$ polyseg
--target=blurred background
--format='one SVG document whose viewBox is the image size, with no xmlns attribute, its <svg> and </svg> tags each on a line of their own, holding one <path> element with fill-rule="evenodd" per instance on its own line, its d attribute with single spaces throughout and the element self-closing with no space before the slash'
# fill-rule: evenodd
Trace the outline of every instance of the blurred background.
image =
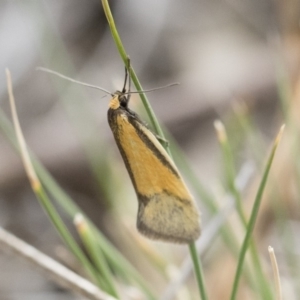
<svg viewBox="0 0 300 300">
<path fill-rule="evenodd" d="M 297 165 L 300 85 L 299 81 L 300 47 L 300 2 L 296 0 L 280 1 L 226 0 L 222 1 L 114 0 L 109 3 L 123 43 L 144 89 L 149 89 L 178 81 L 181 85 L 149 93 L 148 98 L 159 119 L 179 144 L 199 181 L 222 208 L 225 204 L 223 200 L 228 191 L 224 177 L 224 165 L 214 125 L 215 119 L 221 119 L 227 128 L 237 173 L 250 164 L 253 170 L 241 193 L 250 212 L 261 173 L 273 139 L 282 123 L 288 124 L 283 144 L 276 157 L 272 174 L 276 187 L 276 195 L 284 210 L 284 227 L 274 216 L 274 187 L 268 187 L 255 233 L 267 271 L 271 273 L 266 248 L 271 242 L 277 253 L 286 295 L 295 300 L 299 286 L 294 268 L 299 264 L 299 237 L 293 232 L 299 232 L 299 186 Z M 100 1 L 92 0 L 0 1 L 0 108 L 10 120 L 10 114 L 4 69 L 8 67 L 12 74 L 16 103 L 21 125 L 29 147 L 64 189 L 112 242 L 134 265 L 162 296 L 173 273 L 165 270 L 172 266 L 179 266 L 188 252 L 188 248 L 149 241 L 140 236 L 135 228 L 137 200 L 107 122 L 108 97 L 99 91 L 76 85 L 35 69 L 39 66 L 46 67 L 78 80 L 100 86 L 112 92 L 123 87 L 124 66 L 113 41 Z M 0 225 L 49 255 L 75 269 L 77 264 L 71 258 L 32 192 L 21 161 L 5 136 L 0 131 Z M 0 251 L 0 299 L 80 299 L 47 279 L 21 259 Z M 232 283 L 236 262 L 218 237 L 203 258 L 207 286 L 211 299 L 226 299 Z M 212 217 L 201 198 L 195 197 L 202 212 L 203 233 Z M 139 96 L 133 96 L 129 106 L 147 120 Z M 258 299 L 245 288 L 242 299 Z M 62 215 L 76 236 L 71 220 L 61 211 Z M 243 233 L 241 227 L 237 230 L 238 242 L 242 243 Z M 189 290 L 193 290 L 195 284 L 191 276 Z M 286 257 L 285 246 L 291 255 Z M 191 295 L 180 299 L 194 299 Z M 243 127 L 245 119 L 249 127 Z M 233 212 L 232 222 L 236 222 Z"/>
</svg>

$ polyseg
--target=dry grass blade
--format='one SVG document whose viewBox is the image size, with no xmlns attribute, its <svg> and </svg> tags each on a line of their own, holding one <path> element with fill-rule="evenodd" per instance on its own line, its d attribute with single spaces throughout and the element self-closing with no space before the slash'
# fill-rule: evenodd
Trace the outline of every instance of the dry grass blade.
<svg viewBox="0 0 300 300">
<path fill-rule="evenodd" d="M 21 154 L 24 166 L 32 187 L 34 191 L 37 191 L 40 187 L 40 182 L 35 172 L 31 162 L 29 156 L 24 138 L 21 129 L 16 110 L 15 102 L 13 94 L 12 82 L 11 77 L 10 71 L 6 68 L 7 86 L 9 95 L 9 99 L 11 108 L 12 116 L 16 134 L 18 139 L 21 150 Z"/>
<path fill-rule="evenodd" d="M 13 252 L 21 256 L 48 275 L 53 280 L 60 285 L 80 294 L 88 299 L 97 300 L 117 300 L 103 292 L 90 282 L 76 274 L 59 263 L 51 258 L 42 253 L 35 248 L 9 233 L 0 227 L 0 245 L 9 252 Z"/>
<path fill-rule="evenodd" d="M 274 250 L 270 245 L 268 248 L 268 249 L 272 266 L 274 276 L 275 286 L 276 296 L 276 300 L 282 300 L 282 292 L 281 287 L 280 276 L 277 262 Z"/>
</svg>

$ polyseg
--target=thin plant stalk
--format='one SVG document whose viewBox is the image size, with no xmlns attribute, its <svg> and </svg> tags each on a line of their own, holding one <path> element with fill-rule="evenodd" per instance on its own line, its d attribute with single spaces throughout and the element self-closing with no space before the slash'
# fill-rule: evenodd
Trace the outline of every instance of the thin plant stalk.
<svg viewBox="0 0 300 300">
<path fill-rule="evenodd" d="M 205 286 L 204 281 L 203 273 L 202 268 L 200 261 L 198 257 L 198 254 L 195 243 L 191 243 L 189 246 L 189 248 L 191 256 L 194 266 L 197 264 L 199 265 L 193 269 L 195 269 L 196 277 L 198 280 L 198 286 L 201 297 L 202 300 L 207 300 L 207 295 Z"/>
<path fill-rule="evenodd" d="M 135 86 L 138 91 L 143 91 L 142 87 L 131 65 L 128 66 L 128 56 L 123 45 L 117 30 L 110 8 L 107 0 L 102 0 L 102 5 L 109 25 L 111 30 L 112 36 L 114 40 L 120 55 L 123 61 L 129 72 L 133 82 Z M 163 131 L 161 128 L 152 108 L 144 93 L 140 93 L 140 97 L 151 122 L 153 126 L 155 133 L 163 140 L 165 140 Z M 200 260 L 198 255 L 192 255 L 192 260 L 194 264 L 195 273 L 198 286 L 201 291 L 201 294 L 205 295 L 206 293 L 204 289 L 204 285 L 203 280 L 200 264 Z M 196 249 L 195 242 L 191 242 L 189 246 L 190 253 L 196 254 L 195 249 Z M 166 149 L 171 157 L 171 152 L 168 143 L 162 144 Z M 204 300 L 207 298 L 202 298 Z"/>
<path fill-rule="evenodd" d="M 143 89 L 133 68 L 132 65 L 128 66 L 128 59 L 129 57 L 126 52 L 119 35 L 112 15 L 109 5 L 107 0 L 102 0 L 102 5 L 109 25 L 111 30 L 112 36 L 114 40 L 120 55 L 126 67 L 137 90 L 138 91 L 142 91 Z M 164 140 L 164 134 L 161 128 L 153 110 L 145 94 L 143 93 L 139 93 L 143 104 L 148 115 L 155 132 L 159 136 Z"/>
</svg>

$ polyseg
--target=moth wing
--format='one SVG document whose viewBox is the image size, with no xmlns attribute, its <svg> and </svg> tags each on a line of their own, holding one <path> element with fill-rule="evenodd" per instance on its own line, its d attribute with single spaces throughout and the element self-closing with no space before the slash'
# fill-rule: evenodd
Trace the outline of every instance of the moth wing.
<svg viewBox="0 0 300 300">
<path fill-rule="evenodd" d="M 195 203 L 176 167 L 165 150 L 158 141 L 152 132 L 142 123 L 135 119 L 132 119 L 126 114 L 121 113 L 116 116 L 117 129 L 114 135 L 137 194 L 139 201 L 139 209 L 138 213 L 137 226 L 140 232 L 150 238 L 181 243 L 188 243 L 198 238 L 200 234 L 200 225 L 199 214 Z"/>
</svg>

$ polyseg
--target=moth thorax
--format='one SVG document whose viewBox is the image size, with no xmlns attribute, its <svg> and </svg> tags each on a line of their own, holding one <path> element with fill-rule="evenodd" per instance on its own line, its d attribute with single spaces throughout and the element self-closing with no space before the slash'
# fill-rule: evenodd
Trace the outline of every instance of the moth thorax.
<svg viewBox="0 0 300 300">
<path fill-rule="evenodd" d="M 110 108 L 114 110 L 118 109 L 120 106 L 119 96 L 118 95 L 114 95 L 112 99 L 110 100 L 109 104 L 109 108 Z"/>
</svg>

